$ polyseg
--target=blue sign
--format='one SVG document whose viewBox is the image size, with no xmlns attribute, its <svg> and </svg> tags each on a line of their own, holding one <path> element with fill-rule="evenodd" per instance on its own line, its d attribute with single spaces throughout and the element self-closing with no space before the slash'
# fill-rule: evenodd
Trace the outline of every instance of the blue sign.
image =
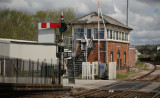
<svg viewBox="0 0 160 98">
<path fill-rule="evenodd" d="M 104 69 L 104 66 L 100 66 L 101 69 Z"/>
</svg>

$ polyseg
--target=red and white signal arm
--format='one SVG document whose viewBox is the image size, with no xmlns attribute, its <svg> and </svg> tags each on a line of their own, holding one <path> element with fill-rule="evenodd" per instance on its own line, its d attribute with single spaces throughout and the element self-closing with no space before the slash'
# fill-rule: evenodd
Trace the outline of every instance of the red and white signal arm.
<svg viewBox="0 0 160 98">
<path fill-rule="evenodd" d="M 56 28 L 60 28 L 61 27 L 61 23 L 38 23 L 38 29 L 47 29 Z"/>
</svg>

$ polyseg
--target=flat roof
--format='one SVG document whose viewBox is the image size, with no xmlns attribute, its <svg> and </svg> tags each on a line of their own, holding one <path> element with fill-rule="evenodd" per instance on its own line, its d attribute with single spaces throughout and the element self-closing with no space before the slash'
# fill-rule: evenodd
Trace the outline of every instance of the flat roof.
<svg viewBox="0 0 160 98">
<path fill-rule="evenodd" d="M 55 43 L 39 43 L 36 41 L 32 41 L 24 40 L 10 39 L 0 38 L 0 43 L 11 43 L 24 44 L 29 44 L 42 45 L 58 45 Z"/>
</svg>

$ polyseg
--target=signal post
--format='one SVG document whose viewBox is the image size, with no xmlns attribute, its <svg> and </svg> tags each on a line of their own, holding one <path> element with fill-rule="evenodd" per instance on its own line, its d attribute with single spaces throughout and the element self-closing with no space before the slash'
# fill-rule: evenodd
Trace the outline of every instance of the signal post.
<svg viewBox="0 0 160 98">
<path fill-rule="evenodd" d="M 63 84 L 63 74 L 65 73 L 64 66 L 64 57 L 63 56 L 64 52 L 64 48 L 63 35 L 63 31 L 64 33 L 67 29 L 67 26 L 64 21 L 63 16 L 64 18 L 63 13 L 62 11 L 61 18 L 61 20 L 60 24 L 61 22 L 61 27 L 59 28 L 60 34 L 60 38 L 58 42 L 58 54 L 59 58 L 58 56 L 59 60 L 59 84 Z"/>
</svg>

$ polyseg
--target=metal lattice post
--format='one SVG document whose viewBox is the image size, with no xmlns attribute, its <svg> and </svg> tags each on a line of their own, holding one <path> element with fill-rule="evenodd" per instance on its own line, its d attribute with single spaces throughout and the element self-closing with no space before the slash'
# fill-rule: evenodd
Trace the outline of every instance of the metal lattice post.
<svg viewBox="0 0 160 98">
<path fill-rule="evenodd" d="M 22 60 L 23 66 L 23 73 L 22 71 L 23 74 L 23 78 L 24 76 L 24 60 Z"/>
<path fill-rule="evenodd" d="M 37 61 L 37 73 L 36 78 L 37 76 L 36 82 L 38 83 L 39 71 L 39 58 Z"/>
<path fill-rule="evenodd" d="M 33 79 L 34 75 L 34 61 L 32 61 L 32 85 L 34 82 L 34 77 Z"/>
<path fill-rule="evenodd" d="M 41 83 L 42 85 L 42 81 L 43 73 L 43 63 L 42 61 L 41 72 Z"/>
<path fill-rule="evenodd" d="M 49 84 L 52 84 L 52 71 L 54 71 L 53 67 L 52 66 L 52 58 L 51 60 L 51 66 L 50 75 L 50 79 L 51 83 Z"/>
<path fill-rule="evenodd" d="M 73 59 L 73 74 L 74 72 L 73 76 L 74 80 L 73 83 L 75 83 L 75 62 L 76 50 L 76 37 L 74 36 L 72 36 L 72 42 L 73 40 L 72 45 L 72 50 L 74 54 Z"/>
<path fill-rule="evenodd" d="M 16 83 L 18 83 L 18 58 L 17 60 L 17 68 L 16 79 Z"/>
</svg>

